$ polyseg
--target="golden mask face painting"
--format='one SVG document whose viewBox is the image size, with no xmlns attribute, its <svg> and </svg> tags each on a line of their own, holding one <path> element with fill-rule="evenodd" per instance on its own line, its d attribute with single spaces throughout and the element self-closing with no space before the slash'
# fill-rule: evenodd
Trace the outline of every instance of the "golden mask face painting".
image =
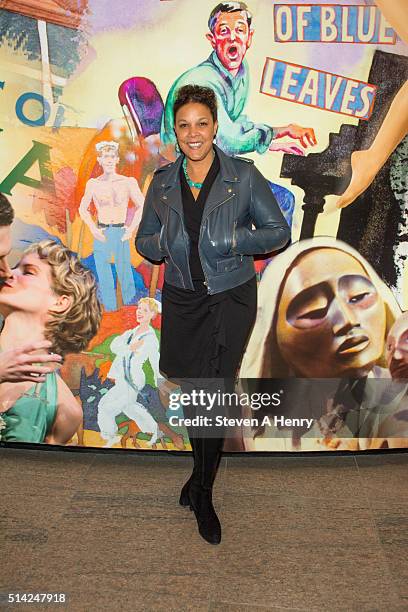
<svg viewBox="0 0 408 612">
<path fill-rule="evenodd" d="M 367 375 L 381 355 L 383 350 L 386 324 L 385 305 L 362 265 L 351 255 L 336 249 L 321 248 L 310 251 L 301 256 L 288 275 L 283 287 L 277 315 L 277 340 L 282 356 L 296 376 L 318 378 Z"/>
</svg>

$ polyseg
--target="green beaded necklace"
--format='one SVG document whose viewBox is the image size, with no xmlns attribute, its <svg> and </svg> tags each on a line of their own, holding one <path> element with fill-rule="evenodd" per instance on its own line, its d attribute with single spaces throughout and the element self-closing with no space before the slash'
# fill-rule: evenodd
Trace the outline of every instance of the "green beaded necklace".
<svg viewBox="0 0 408 612">
<path fill-rule="evenodd" d="M 197 189 L 201 189 L 203 185 L 203 183 L 195 182 L 191 180 L 188 174 L 187 169 L 187 159 L 185 156 L 182 164 L 184 172 L 185 177 L 189 186 Z"/>
</svg>

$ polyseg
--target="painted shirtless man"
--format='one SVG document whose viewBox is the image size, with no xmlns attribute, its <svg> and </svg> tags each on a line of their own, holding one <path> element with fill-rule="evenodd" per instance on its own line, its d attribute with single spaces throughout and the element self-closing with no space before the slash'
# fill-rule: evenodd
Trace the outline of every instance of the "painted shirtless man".
<svg viewBox="0 0 408 612">
<path fill-rule="evenodd" d="M 115 265 L 118 279 L 120 283 L 124 304 L 130 304 L 135 298 L 135 285 L 131 266 L 129 241 L 138 226 L 143 209 L 144 197 L 135 178 L 119 174 L 116 169 L 119 161 L 118 143 L 113 141 L 104 141 L 96 144 L 98 155 L 97 160 L 103 171 L 102 175 L 88 180 L 79 209 L 79 214 L 88 227 L 95 239 L 94 244 L 94 257 L 99 283 L 101 298 L 106 311 L 113 311 L 117 309 L 115 286 L 111 266 L 112 257 Z M 129 200 L 133 202 L 136 208 L 132 221 L 127 225 Z M 89 210 L 92 201 L 96 209 L 97 217 L 95 221 Z"/>
</svg>

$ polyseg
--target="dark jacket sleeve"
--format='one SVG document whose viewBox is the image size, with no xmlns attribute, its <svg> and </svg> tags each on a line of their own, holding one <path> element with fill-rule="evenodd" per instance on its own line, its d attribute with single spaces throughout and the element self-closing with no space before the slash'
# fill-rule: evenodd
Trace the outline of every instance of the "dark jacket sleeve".
<svg viewBox="0 0 408 612">
<path fill-rule="evenodd" d="M 250 229 L 245 226 L 236 228 L 234 234 L 232 252 L 236 254 L 248 255 L 265 254 L 283 248 L 289 241 L 291 237 L 290 229 L 283 215 L 267 181 L 257 168 L 251 164 L 250 173 L 250 191 L 251 195 L 250 210 L 251 216 L 256 229 Z"/>
<path fill-rule="evenodd" d="M 163 226 L 153 204 L 155 195 L 154 185 L 155 179 L 153 178 L 147 192 L 144 204 L 142 216 L 135 240 L 135 246 L 137 251 L 142 255 L 148 259 L 159 262 L 164 258 L 167 253 L 162 247 L 163 243 Z"/>
</svg>

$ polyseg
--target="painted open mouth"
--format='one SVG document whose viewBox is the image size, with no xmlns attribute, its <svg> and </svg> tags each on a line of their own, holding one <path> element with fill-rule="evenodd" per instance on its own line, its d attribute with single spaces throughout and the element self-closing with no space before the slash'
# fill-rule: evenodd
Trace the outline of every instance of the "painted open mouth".
<svg viewBox="0 0 408 612">
<path fill-rule="evenodd" d="M 229 59 L 232 60 L 237 60 L 238 58 L 239 53 L 238 48 L 236 45 L 232 45 L 228 50 L 227 54 Z"/>
<path fill-rule="evenodd" d="M 368 337 L 363 335 L 359 336 L 353 336 L 346 339 L 339 347 L 336 352 L 342 355 L 346 355 L 359 352 L 363 350 L 368 346 L 370 341 Z"/>
</svg>

